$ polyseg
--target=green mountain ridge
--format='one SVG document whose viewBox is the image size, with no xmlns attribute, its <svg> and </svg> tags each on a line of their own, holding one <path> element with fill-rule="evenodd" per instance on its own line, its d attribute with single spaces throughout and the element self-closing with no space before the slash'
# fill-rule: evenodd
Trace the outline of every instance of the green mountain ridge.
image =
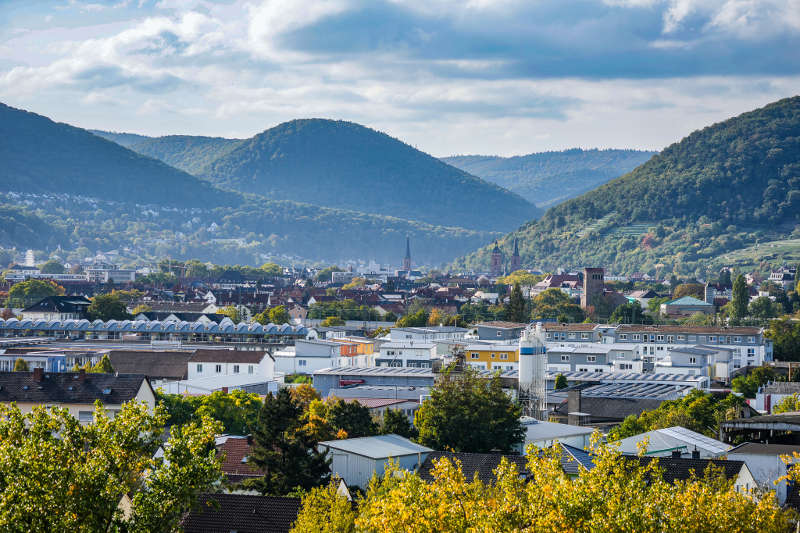
<svg viewBox="0 0 800 533">
<path fill-rule="evenodd" d="M 779 240 L 800 232 L 800 96 L 794 96 L 694 132 L 627 174 L 578 197 L 549 209 L 541 219 L 530 222 L 501 239 L 501 247 L 510 251 L 514 239 L 518 239 L 523 265 L 530 268 L 550 269 L 602 266 L 615 273 L 652 272 L 705 275 L 709 269 L 717 267 L 723 254 L 767 240 Z M 485 247 L 456 261 L 453 267 L 484 270 L 488 267 L 491 247 Z"/>
<path fill-rule="evenodd" d="M 0 207 L 0 246 L 51 250 L 59 246 L 67 250 L 86 249 L 86 253 L 124 247 L 140 257 L 197 258 L 229 263 L 261 264 L 266 256 L 335 261 L 363 256 L 398 265 L 402 257 L 406 234 L 412 238 L 416 261 L 437 265 L 500 235 L 493 232 L 430 224 L 423 222 L 284 200 L 271 200 L 258 195 L 220 190 L 203 180 L 79 128 L 54 122 L 46 117 L 0 104 Z M 125 143 L 148 141 L 118 133 Z"/>
<path fill-rule="evenodd" d="M 533 153 L 520 156 L 506 157 L 486 155 L 464 155 L 441 158 L 444 162 L 512 191 L 540 207 L 547 207 L 577 196 L 627 172 L 642 164 L 657 152 L 626 149 L 573 149 Z"/>
</svg>

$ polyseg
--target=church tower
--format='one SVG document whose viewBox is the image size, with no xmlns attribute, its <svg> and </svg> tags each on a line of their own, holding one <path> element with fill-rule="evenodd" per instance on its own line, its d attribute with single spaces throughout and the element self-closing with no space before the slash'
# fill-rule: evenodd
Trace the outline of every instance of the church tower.
<svg viewBox="0 0 800 533">
<path fill-rule="evenodd" d="M 410 240 L 407 235 L 406 242 L 406 249 L 405 256 L 403 262 L 403 271 L 410 271 L 412 263 L 411 263 Z"/>
<path fill-rule="evenodd" d="M 495 241 L 491 256 L 491 267 L 490 274 L 495 277 L 501 276 L 502 272 L 502 253 L 498 245 L 497 241 Z"/>
<path fill-rule="evenodd" d="M 518 249 L 518 239 L 514 238 L 514 247 L 513 254 L 511 260 L 511 266 L 510 270 L 513 272 L 521 269 L 521 260 Z"/>
</svg>

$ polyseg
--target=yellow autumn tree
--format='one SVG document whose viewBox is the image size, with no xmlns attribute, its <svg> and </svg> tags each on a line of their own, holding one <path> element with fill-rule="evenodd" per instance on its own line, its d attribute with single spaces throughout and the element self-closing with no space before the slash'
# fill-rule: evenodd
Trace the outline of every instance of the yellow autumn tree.
<svg viewBox="0 0 800 533">
<path fill-rule="evenodd" d="M 660 533 L 666 531 L 697 532 L 784 532 L 789 530 L 791 515 L 778 508 L 771 493 L 758 498 L 735 490 L 731 481 L 712 469 L 695 478 L 671 484 L 664 480 L 657 462 L 622 456 L 606 445 L 594 448 L 594 467 L 573 478 L 563 470 L 558 448 L 543 450 L 528 448 L 527 479 L 522 479 L 515 465 L 503 460 L 495 472 L 495 481 L 488 483 L 464 477 L 458 462 L 442 458 L 435 462 L 430 483 L 413 473 L 400 471 L 392 465 L 382 477 L 372 480 L 364 497 L 357 502 L 357 513 L 342 531 L 466 532 L 470 531 L 501 532 L 592 532 L 623 531 Z M 328 531 L 322 522 L 327 516 L 324 507 L 313 512 L 321 518 L 316 522 L 305 520 L 298 524 L 294 532 Z"/>
</svg>

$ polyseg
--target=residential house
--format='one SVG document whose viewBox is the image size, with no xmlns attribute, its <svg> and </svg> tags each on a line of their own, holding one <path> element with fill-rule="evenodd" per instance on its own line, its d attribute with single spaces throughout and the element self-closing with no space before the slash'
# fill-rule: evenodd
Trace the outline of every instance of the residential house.
<svg viewBox="0 0 800 533">
<path fill-rule="evenodd" d="M 736 490 L 742 493 L 749 493 L 757 487 L 757 483 L 752 473 L 744 461 L 738 460 L 714 459 L 700 458 L 698 453 L 693 452 L 690 458 L 676 456 L 677 454 L 663 457 L 623 455 L 626 460 L 633 462 L 639 462 L 643 467 L 655 461 L 662 472 L 664 481 L 673 484 L 678 481 L 688 481 L 695 478 L 702 478 L 710 467 L 719 471 L 727 480 L 733 480 L 733 485 Z"/>
<path fill-rule="evenodd" d="M 57 321 L 72 319 L 78 320 L 87 318 L 87 310 L 91 303 L 89 299 L 83 296 L 49 296 L 30 306 L 22 310 L 22 317 L 26 320 L 37 321 L 35 320 Z"/>
<path fill-rule="evenodd" d="M 463 340 L 469 329 L 452 326 L 429 326 L 427 327 L 407 327 L 403 328 L 397 327 L 390 329 L 390 339 L 394 342 L 404 342 L 408 341 L 421 342 L 448 341 L 456 341 Z"/>
<path fill-rule="evenodd" d="M 146 376 L 133 374 L 112 374 L 77 372 L 62 372 L 54 373 L 46 372 L 41 368 L 36 368 L 31 372 L 0 372 L 0 402 L 7 404 L 13 402 L 25 413 L 29 412 L 36 406 L 56 406 L 67 409 L 71 415 L 83 423 L 92 422 L 95 402 L 100 401 L 107 412 L 112 416 L 121 409 L 124 403 L 134 400 L 146 403 L 151 412 L 156 406 L 155 394 Z"/>
<path fill-rule="evenodd" d="M 701 434 L 679 426 L 674 427 L 658 429 L 623 439 L 618 442 L 618 450 L 625 454 L 639 454 L 639 446 L 644 446 L 646 441 L 645 455 L 653 457 L 672 457 L 673 453 L 688 457 L 697 451 L 698 458 L 713 458 L 722 456 L 733 447 L 729 445 Z"/>
<path fill-rule="evenodd" d="M 714 307 L 713 303 L 709 303 L 690 296 L 685 296 L 661 304 L 660 309 L 661 315 L 668 317 L 679 317 L 690 316 L 698 313 L 710 315 L 714 313 Z"/>
<path fill-rule="evenodd" d="M 276 364 L 276 371 L 286 374 L 311 374 L 318 370 L 335 366 L 339 362 L 344 345 L 340 343 L 326 340 L 314 339 L 298 339 L 293 346 L 287 347 L 274 353 Z"/>
<path fill-rule="evenodd" d="M 470 343 L 464 349 L 465 364 L 474 368 L 492 370 L 517 370 L 519 363 L 519 351 L 518 344 L 484 343 Z"/>
<path fill-rule="evenodd" d="M 789 483 L 785 477 L 794 460 L 784 461 L 783 457 L 792 457 L 794 453 L 800 452 L 800 445 L 770 444 L 747 442 L 730 449 L 726 456 L 730 460 L 743 461 L 747 466 L 759 488 L 766 490 L 775 490 L 778 505 L 785 505 L 789 493 Z"/>
<path fill-rule="evenodd" d="M 379 354 L 375 356 L 375 366 L 422 368 L 431 368 L 433 360 L 436 354 L 436 344 L 431 342 L 421 342 L 420 341 L 391 341 L 381 345 Z"/>
<path fill-rule="evenodd" d="M 147 350 L 110 350 L 108 354 L 112 367 L 116 373 L 131 374 L 142 374 L 147 376 L 152 386 L 157 389 L 163 382 L 186 380 L 188 376 L 188 364 L 193 354 L 191 351 Z"/>
<path fill-rule="evenodd" d="M 393 460 L 399 468 L 413 472 L 417 470 L 424 462 L 428 454 L 434 450 L 415 443 L 398 435 L 389 434 L 376 436 L 319 442 L 318 449 L 322 452 L 327 452 L 331 462 L 331 473 L 343 479 L 348 486 L 358 486 L 365 490 L 373 475 L 382 475 L 389 460 Z"/>
<path fill-rule="evenodd" d="M 162 387 L 167 393 L 209 394 L 214 391 L 226 391 L 238 389 L 263 394 L 277 391 L 277 383 L 275 379 L 275 361 L 269 353 L 261 351 L 218 349 L 204 349 L 194 351 L 188 362 L 188 378 L 184 380 L 164 382 Z"/>
<path fill-rule="evenodd" d="M 264 472 L 260 470 L 252 463 L 247 460 L 252 452 L 252 438 L 249 436 L 223 435 L 216 438 L 216 445 L 217 453 L 223 456 L 223 460 L 221 470 L 227 484 L 238 484 L 249 479 L 259 478 L 264 476 Z"/>
<path fill-rule="evenodd" d="M 529 324 L 501 321 L 491 321 L 489 322 L 483 322 L 479 323 L 474 326 L 478 337 L 481 340 L 504 341 L 518 341 L 522 332 Z"/>
</svg>

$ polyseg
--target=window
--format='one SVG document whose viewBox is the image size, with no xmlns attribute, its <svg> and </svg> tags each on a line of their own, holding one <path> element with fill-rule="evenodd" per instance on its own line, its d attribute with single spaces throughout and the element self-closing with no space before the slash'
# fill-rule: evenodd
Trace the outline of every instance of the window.
<svg viewBox="0 0 800 533">
<path fill-rule="evenodd" d="M 497 331 L 496 336 L 499 337 L 503 334 L 502 333 L 501 331 Z"/>
<path fill-rule="evenodd" d="M 686 336 L 684 335 L 678 335 L 677 337 L 678 341 L 684 341 L 686 340 Z"/>
<path fill-rule="evenodd" d="M 550 339 L 552 338 L 552 334 L 548 332 L 547 334 L 546 332 L 546 339 Z"/>
<path fill-rule="evenodd" d="M 581 339 L 589 339 L 589 333 L 582 333 L 581 335 Z"/>
<path fill-rule="evenodd" d="M 83 424 L 87 424 L 92 422 L 93 420 L 93 411 L 79 411 L 79 422 Z"/>
<path fill-rule="evenodd" d="M 734 338 L 734 342 L 736 343 L 740 343 L 741 341 L 741 337 L 739 336 L 735 336 Z"/>
<path fill-rule="evenodd" d="M 491 357 L 492 359 L 496 358 L 496 354 L 495 353 L 491 353 Z"/>
<path fill-rule="evenodd" d="M 689 364 L 696 364 L 696 357 L 689 357 Z"/>
<path fill-rule="evenodd" d="M 728 336 L 727 335 L 725 343 L 730 344 L 731 342 L 731 338 L 732 337 Z M 722 338 L 720 338 L 720 341 L 722 341 Z"/>
<path fill-rule="evenodd" d="M 298 362 L 298 366 L 302 366 L 303 367 L 307 366 L 307 361 L 303 359 L 299 359 Z"/>
<path fill-rule="evenodd" d="M 748 348 L 747 351 L 747 356 L 749 357 L 753 357 L 755 354 L 755 349 L 753 348 Z"/>
<path fill-rule="evenodd" d="M 625 359 L 625 354 L 621 352 L 618 352 L 617 355 L 617 359 Z"/>
<path fill-rule="evenodd" d="M 234 365 L 233 368 L 233 372 L 234 374 L 238 374 L 240 369 L 239 365 Z"/>
<path fill-rule="evenodd" d="M 568 337 L 570 338 L 568 339 L 574 339 L 576 338 L 576 334 L 574 333 L 569 333 Z"/>
<path fill-rule="evenodd" d="M 633 340 L 641 340 L 641 335 L 639 334 L 633 334 Z"/>
<path fill-rule="evenodd" d="M 662 342 L 664 341 L 664 335 L 657 335 L 657 341 Z"/>
<path fill-rule="evenodd" d="M 674 335 L 668 335 L 667 338 L 667 342 L 669 343 L 673 343 L 675 339 Z"/>
<path fill-rule="evenodd" d="M 595 362 L 596 360 L 596 356 L 587 356 L 587 362 Z"/>
<path fill-rule="evenodd" d="M 588 368 L 578 368 L 578 371 L 581 372 L 588 372 Z"/>
<path fill-rule="evenodd" d="M 651 334 L 649 337 L 649 341 L 652 342 L 656 341 L 655 340 L 655 335 Z"/>
<path fill-rule="evenodd" d="M 620 340 L 627 340 L 627 334 L 620 334 L 619 336 Z"/>
<path fill-rule="evenodd" d="M 561 361 L 564 362 L 568 361 L 570 360 L 570 356 L 568 355 L 561 355 Z"/>
<path fill-rule="evenodd" d="M 633 365 L 629 363 L 624 363 L 626 364 L 620 364 L 619 366 L 620 370 L 631 370 L 633 366 Z"/>
<path fill-rule="evenodd" d="M 215 368 L 215 372 L 217 373 L 221 373 L 222 371 L 222 365 L 220 364 L 216 364 Z"/>
<path fill-rule="evenodd" d="M 507 353 L 504 353 L 500 354 L 500 359 L 502 360 L 506 360 L 508 359 L 508 355 Z"/>
<path fill-rule="evenodd" d="M 252 365 L 248 365 L 248 374 L 253 374 L 254 372 L 254 366 Z"/>
<path fill-rule="evenodd" d="M 479 354 L 477 353 L 471 353 L 471 359 L 479 359 Z"/>
<path fill-rule="evenodd" d="M 716 336 L 709 336 L 708 338 L 709 342 L 716 342 Z"/>
<path fill-rule="evenodd" d="M 749 336 L 747 340 L 748 343 L 752 343 L 755 342 L 755 337 L 751 336 Z"/>
<path fill-rule="evenodd" d="M 203 371 L 203 365 L 201 364 L 197 364 L 196 367 L 196 369 L 198 373 L 202 373 Z"/>
</svg>

